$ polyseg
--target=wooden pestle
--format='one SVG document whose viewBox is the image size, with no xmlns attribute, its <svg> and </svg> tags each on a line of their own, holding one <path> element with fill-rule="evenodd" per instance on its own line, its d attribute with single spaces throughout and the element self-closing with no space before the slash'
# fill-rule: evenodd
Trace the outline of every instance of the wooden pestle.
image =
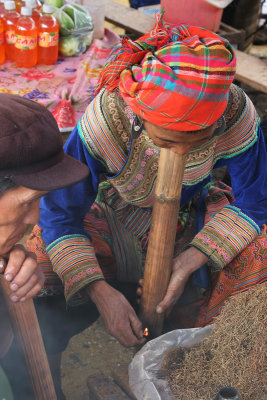
<svg viewBox="0 0 267 400">
<path fill-rule="evenodd" d="M 172 267 L 176 233 L 178 220 L 183 177 L 184 173 L 186 159 L 186 155 L 176 154 L 168 149 L 162 148 L 160 153 L 158 173 L 155 189 L 155 197 L 153 207 L 148 247 L 145 266 L 143 287 L 140 305 L 140 317 L 144 328 L 147 327 L 151 336 L 155 337 L 161 334 L 164 320 L 164 315 L 156 313 L 156 307 L 165 296 L 170 278 Z"/>
<path fill-rule="evenodd" d="M 9 297 L 11 292 L 9 287 L 10 283 L 4 279 L 4 276 L 0 274 L 0 278 L 1 286 L 9 313 L 14 333 L 18 338 L 30 376 L 35 400 L 56 400 L 56 395 L 49 365 L 43 342 L 37 317 L 34 305 L 32 299 L 27 300 L 24 302 L 12 302 Z"/>
</svg>

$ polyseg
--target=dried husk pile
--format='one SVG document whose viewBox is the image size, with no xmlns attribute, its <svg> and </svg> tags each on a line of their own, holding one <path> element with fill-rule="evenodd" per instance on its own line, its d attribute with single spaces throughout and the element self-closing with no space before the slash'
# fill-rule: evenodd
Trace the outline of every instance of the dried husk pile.
<svg viewBox="0 0 267 400">
<path fill-rule="evenodd" d="M 232 386 L 237 389 L 243 400 L 260 400 L 267 399 L 267 376 L 266 372 L 267 362 L 266 358 L 267 338 L 266 332 L 267 320 L 266 314 L 267 294 L 267 282 L 233 297 L 228 301 L 214 324 L 211 334 L 198 345 L 189 349 L 179 348 L 167 356 L 162 367 L 164 373 L 168 376 L 168 380 L 175 399 L 190 400 L 213 400 L 221 387 L 226 386 Z"/>
</svg>

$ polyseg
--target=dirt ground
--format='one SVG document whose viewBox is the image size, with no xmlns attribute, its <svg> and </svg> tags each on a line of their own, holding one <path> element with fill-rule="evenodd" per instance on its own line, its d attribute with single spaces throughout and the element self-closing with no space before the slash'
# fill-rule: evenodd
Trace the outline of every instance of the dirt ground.
<svg viewBox="0 0 267 400">
<path fill-rule="evenodd" d="M 98 372 L 102 372 L 110 376 L 112 371 L 122 364 L 129 364 L 132 358 L 134 353 L 133 349 L 127 349 L 120 345 L 118 341 L 104 331 L 100 317 L 93 325 L 81 333 L 72 338 L 66 350 L 63 354 L 62 363 L 62 370 L 63 390 L 68 400 L 90 400 L 86 383 L 88 376 Z"/>
</svg>

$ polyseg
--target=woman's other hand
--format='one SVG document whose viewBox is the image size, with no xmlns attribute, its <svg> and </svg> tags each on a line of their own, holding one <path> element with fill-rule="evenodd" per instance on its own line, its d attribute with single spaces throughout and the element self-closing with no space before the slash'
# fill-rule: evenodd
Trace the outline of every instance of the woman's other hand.
<svg viewBox="0 0 267 400">
<path fill-rule="evenodd" d="M 169 313 L 182 294 L 185 287 L 186 283 L 190 276 L 194 271 L 198 269 L 202 266 L 208 261 L 208 257 L 206 256 L 197 249 L 193 247 L 190 247 L 173 260 L 172 272 L 169 284 L 165 295 L 162 301 L 157 305 L 156 312 L 160 314 L 163 313 Z M 139 304 L 142 294 L 144 279 L 139 279 L 139 285 L 137 289 L 137 301 Z"/>
<path fill-rule="evenodd" d="M 194 247 L 190 247 L 190 248 L 181 253 L 179 256 L 174 259 L 170 281 L 167 290 L 166 294 L 163 299 L 158 305 L 155 311 L 160 314 L 163 313 L 169 313 L 174 305 L 176 303 L 183 292 L 187 281 L 192 273 L 204 265 L 208 261 L 208 257 Z"/>
</svg>

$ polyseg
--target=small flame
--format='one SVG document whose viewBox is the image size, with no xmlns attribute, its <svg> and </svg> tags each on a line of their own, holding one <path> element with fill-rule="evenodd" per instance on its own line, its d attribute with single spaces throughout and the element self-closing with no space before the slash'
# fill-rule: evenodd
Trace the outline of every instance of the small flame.
<svg viewBox="0 0 267 400">
<path fill-rule="evenodd" d="M 144 334 L 143 332 L 144 336 L 147 336 L 145 337 L 149 336 L 149 332 L 148 328 L 145 328 L 144 330 Z"/>
</svg>

